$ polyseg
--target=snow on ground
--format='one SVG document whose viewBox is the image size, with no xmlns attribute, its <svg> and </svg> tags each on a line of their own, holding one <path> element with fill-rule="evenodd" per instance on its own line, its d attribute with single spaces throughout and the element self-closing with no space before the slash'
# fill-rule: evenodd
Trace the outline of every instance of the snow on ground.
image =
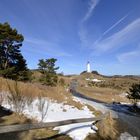
<svg viewBox="0 0 140 140">
<path fill-rule="evenodd" d="M 93 79 L 90 81 L 97 82 L 101 82 L 102 80 L 97 79 Z"/>
<path fill-rule="evenodd" d="M 110 111 L 109 110 L 106 106 L 100 103 L 99 103 L 85 99 L 84 98 L 76 97 L 73 96 L 73 99 L 76 101 L 78 101 L 82 104 L 88 104 L 95 108 L 95 109 L 99 110 L 103 113 Z"/>
<path fill-rule="evenodd" d="M 120 140 L 138 140 L 138 138 L 136 137 L 131 136 L 128 132 L 123 132 L 125 133 L 121 133 L 121 135 L 119 139 Z"/>
<path fill-rule="evenodd" d="M 123 98 L 124 98 L 129 94 L 125 92 L 124 92 L 119 95 L 119 96 Z"/>
<path fill-rule="evenodd" d="M 87 78 L 84 80 L 96 82 L 101 82 L 105 80 L 93 79 Z"/>
<path fill-rule="evenodd" d="M 48 108 L 47 113 L 43 119 L 43 122 L 49 122 L 65 120 L 70 119 L 83 118 L 87 118 L 94 117 L 94 116 L 90 110 L 85 106 L 80 110 L 73 106 L 67 105 L 62 104 L 64 103 L 59 103 L 52 101 L 51 101 L 46 98 L 44 98 L 45 100 L 44 109 L 46 109 L 41 111 L 45 113 L 47 108 Z M 84 123 L 80 123 L 67 125 L 53 128 L 56 130 L 59 130 L 59 133 L 65 133 L 75 140 L 84 140 L 89 133 L 94 133 L 96 132 L 92 130 L 91 127 L 92 122 L 88 122 Z M 25 108 L 23 110 L 23 114 L 30 118 L 33 118 L 39 121 L 41 121 L 41 118 L 42 114 L 38 107 L 39 105 L 39 99 L 34 99 L 32 103 L 29 105 L 26 104 Z M 7 101 L 8 100 L 5 100 L 2 105 L 6 108 L 11 109 L 11 107 Z M 94 125 L 93 127 L 96 129 L 97 129 Z"/>
<path fill-rule="evenodd" d="M 140 102 L 138 102 L 137 105 L 140 109 Z"/>
<path fill-rule="evenodd" d="M 95 108 L 95 109 L 99 110 L 103 113 L 110 111 L 112 115 L 113 118 L 119 118 L 123 120 L 125 122 L 132 127 L 133 130 L 138 131 L 139 131 L 140 130 L 136 128 L 139 128 L 139 119 L 135 119 L 138 117 L 133 116 L 129 116 L 125 114 L 117 112 L 112 110 L 112 108 L 116 108 L 116 110 L 121 110 L 119 111 L 123 110 L 126 111 L 126 108 L 125 107 L 123 108 L 117 105 L 107 106 L 105 104 L 94 102 L 96 101 L 92 101 L 82 98 L 78 97 L 74 97 L 73 95 L 73 99 L 76 101 L 78 101 L 82 103 L 83 105 L 83 103 L 88 104 Z M 121 133 L 120 138 L 119 136 L 118 140 L 138 140 L 138 138 L 129 134 L 128 132 L 124 132 L 126 133 Z M 132 104 L 126 103 L 122 103 L 125 104 L 130 105 Z M 140 105 L 140 101 L 138 104 Z M 133 120 L 133 124 L 132 122 Z M 138 133 L 140 132 L 136 132 Z"/>
</svg>

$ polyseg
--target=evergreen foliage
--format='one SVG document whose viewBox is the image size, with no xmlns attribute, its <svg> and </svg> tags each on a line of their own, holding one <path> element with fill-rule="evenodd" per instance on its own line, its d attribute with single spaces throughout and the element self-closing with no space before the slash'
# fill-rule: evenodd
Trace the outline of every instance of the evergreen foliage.
<svg viewBox="0 0 140 140">
<path fill-rule="evenodd" d="M 27 68 L 26 61 L 23 57 L 21 53 L 20 48 L 24 39 L 22 35 L 18 33 L 16 29 L 12 29 L 8 23 L 1 24 L 0 22 L 0 75 L 6 78 L 8 78 L 16 80 L 28 80 L 29 76 L 29 72 Z"/>
<path fill-rule="evenodd" d="M 57 69 L 58 71 L 59 67 L 55 67 L 55 63 L 57 60 L 58 59 L 51 58 L 50 59 L 46 59 L 46 60 L 43 59 L 39 60 L 39 64 L 38 64 L 40 72 L 42 73 L 42 76 L 40 80 L 42 80 L 40 81 L 44 83 L 43 84 L 50 86 L 56 86 L 58 79 L 56 72 Z"/>
<path fill-rule="evenodd" d="M 136 105 L 137 105 L 138 100 L 140 100 L 140 84 L 133 84 L 131 88 L 130 88 L 127 96 L 128 98 L 133 100 L 135 106 Z"/>
</svg>

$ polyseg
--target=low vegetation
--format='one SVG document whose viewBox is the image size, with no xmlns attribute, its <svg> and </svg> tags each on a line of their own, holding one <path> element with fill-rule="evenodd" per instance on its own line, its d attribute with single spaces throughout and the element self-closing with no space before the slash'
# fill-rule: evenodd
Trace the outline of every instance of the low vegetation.
<svg viewBox="0 0 140 140">
<path fill-rule="evenodd" d="M 87 136 L 85 140 L 93 140 L 91 139 L 96 140 L 117 140 L 118 138 L 118 136 L 120 132 L 118 130 L 117 125 L 117 121 L 112 118 L 111 113 L 109 113 L 105 118 L 97 123 L 97 125 L 96 125 L 98 129 L 96 133 L 95 134 L 91 134 Z"/>
<path fill-rule="evenodd" d="M 82 104 L 75 101 L 74 102 L 70 92 L 67 89 L 67 87 L 59 85 L 58 85 L 55 87 L 46 86 L 39 83 L 30 83 L 18 82 L 20 81 L 16 82 L 14 80 L 10 80 L 3 78 L 0 77 L 0 93 L 1 93 L 0 97 L 2 97 L 3 94 L 8 92 L 9 93 L 15 93 L 15 89 L 17 90 L 16 92 L 17 96 L 20 92 L 20 95 L 27 97 L 29 101 L 36 97 L 40 96 L 44 97 L 48 97 L 50 99 L 58 102 L 59 103 L 64 102 L 65 100 L 65 104 L 72 105 L 80 109 L 82 108 Z"/>
<path fill-rule="evenodd" d="M 23 94 L 22 95 L 17 82 L 14 82 L 13 89 L 10 84 L 7 83 L 7 84 L 9 91 L 10 94 L 7 94 L 7 98 L 8 102 L 12 109 L 13 110 L 17 113 L 20 113 L 18 114 L 22 113 L 23 109 L 24 110 L 26 103 L 26 102 L 30 102 L 27 100 L 31 98 L 27 97 Z"/>
<path fill-rule="evenodd" d="M 81 87 L 80 85 L 77 89 L 81 94 L 86 96 L 92 99 L 96 99 L 96 100 L 109 103 L 116 102 L 129 102 L 129 101 L 125 96 L 124 94 L 122 98 L 123 91 L 119 91 L 115 89 L 108 88 L 104 88 L 94 87 L 95 88 L 91 87 Z"/>
<path fill-rule="evenodd" d="M 40 71 L 42 75 L 41 74 L 40 81 L 44 84 L 50 86 L 56 86 L 58 81 L 58 77 L 56 73 L 56 70 L 60 69 L 58 68 L 60 67 L 55 67 L 55 62 L 58 60 L 56 59 L 53 58 L 44 60 L 43 59 L 39 60 L 39 65 L 38 63 L 39 68 L 39 72 Z"/>
<path fill-rule="evenodd" d="M 137 104 L 137 103 L 140 99 L 140 84 L 134 84 L 129 88 L 129 92 L 126 93 L 128 93 L 127 98 L 131 100 L 133 102 L 133 106 L 136 111 L 138 109 Z"/>
<path fill-rule="evenodd" d="M 102 75 L 97 72 L 87 73 L 85 72 L 78 76 L 74 76 L 79 80 L 79 85 L 83 87 L 87 86 L 90 87 L 97 88 L 95 87 L 102 88 L 106 88 L 115 89 L 119 91 L 127 91 L 132 85 L 140 82 L 140 77 L 138 76 L 106 76 Z M 97 79 L 102 81 L 99 82 L 91 81 L 93 80 L 91 79 Z M 91 80 L 86 80 L 86 79 L 90 79 Z"/>
</svg>

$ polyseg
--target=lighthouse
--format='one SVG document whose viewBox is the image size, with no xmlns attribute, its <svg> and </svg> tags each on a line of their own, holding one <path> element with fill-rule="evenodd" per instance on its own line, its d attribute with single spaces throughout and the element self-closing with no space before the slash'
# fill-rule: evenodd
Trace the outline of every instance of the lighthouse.
<svg viewBox="0 0 140 140">
<path fill-rule="evenodd" d="M 90 73 L 91 73 L 90 62 L 88 60 L 87 65 L 87 72 Z"/>
</svg>

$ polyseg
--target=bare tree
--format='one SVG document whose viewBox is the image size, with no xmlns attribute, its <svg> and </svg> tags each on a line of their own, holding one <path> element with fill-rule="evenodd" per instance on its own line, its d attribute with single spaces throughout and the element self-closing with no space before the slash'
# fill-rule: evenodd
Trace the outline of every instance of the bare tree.
<svg viewBox="0 0 140 140">
<path fill-rule="evenodd" d="M 39 94 L 38 101 L 39 99 L 38 110 L 40 111 L 41 115 L 41 121 L 43 121 L 47 114 L 50 102 L 50 101 L 45 99 L 45 98 L 40 95 Z"/>
</svg>

